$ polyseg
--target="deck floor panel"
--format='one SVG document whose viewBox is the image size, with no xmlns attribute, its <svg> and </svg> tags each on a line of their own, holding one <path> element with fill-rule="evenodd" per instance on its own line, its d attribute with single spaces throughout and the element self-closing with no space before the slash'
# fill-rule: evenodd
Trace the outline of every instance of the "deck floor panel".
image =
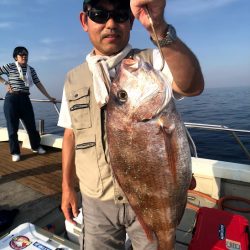
<svg viewBox="0 0 250 250">
<path fill-rule="evenodd" d="M 61 193 L 61 149 L 47 148 L 46 147 L 47 153 L 43 155 L 38 155 L 32 152 L 28 149 L 21 148 L 21 160 L 18 162 L 12 162 L 11 157 L 9 153 L 8 144 L 7 142 L 0 142 L 0 184 L 4 182 L 14 180 L 28 187 L 44 194 L 45 195 L 51 195 Z"/>
<path fill-rule="evenodd" d="M 6 229 L 8 231 L 25 222 L 30 222 L 32 223 L 45 217 L 54 210 L 60 208 L 61 198 L 61 182 L 62 178 L 61 163 L 61 149 L 58 149 L 49 147 L 45 148 L 48 151 L 43 155 L 39 155 L 33 152 L 29 149 L 21 148 L 21 160 L 18 162 L 12 162 L 11 156 L 9 152 L 9 147 L 8 142 L 0 142 L 0 210 L 5 209 L 11 209 L 18 208 L 19 212 L 10 228 Z M 0 232 L 0 237 L 4 232 Z"/>
</svg>

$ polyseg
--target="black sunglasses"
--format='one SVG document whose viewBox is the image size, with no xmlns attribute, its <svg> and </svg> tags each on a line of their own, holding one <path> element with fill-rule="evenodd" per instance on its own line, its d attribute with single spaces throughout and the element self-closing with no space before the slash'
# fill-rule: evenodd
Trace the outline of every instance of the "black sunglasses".
<svg viewBox="0 0 250 250">
<path fill-rule="evenodd" d="M 120 23 L 126 22 L 130 17 L 130 11 L 128 10 L 120 10 L 110 11 L 98 9 L 91 9 L 86 12 L 89 18 L 93 21 L 97 23 L 102 24 L 106 23 L 111 17 L 115 22 Z"/>
<path fill-rule="evenodd" d="M 21 52 L 17 54 L 20 56 L 28 56 L 28 53 L 24 52 Z"/>
</svg>

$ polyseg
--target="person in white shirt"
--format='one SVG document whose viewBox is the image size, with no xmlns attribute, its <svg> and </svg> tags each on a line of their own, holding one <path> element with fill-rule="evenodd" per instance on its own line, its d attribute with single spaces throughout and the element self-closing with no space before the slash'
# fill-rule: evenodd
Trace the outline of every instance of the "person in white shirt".
<svg viewBox="0 0 250 250">
<path fill-rule="evenodd" d="M 188 47 L 176 36 L 174 28 L 165 21 L 164 16 L 165 0 L 127 0 L 123 1 L 107 0 L 84 0 L 83 10 L 80 14 L 80 20 L 83 28 L 88 34 L 94 49 L 86 56 L 86 61 L 69 72 L 66 78 L 59 120 L 58 125 L 65 128 L 63 141 L 62 158 L 63 164 L 62 169 L 63 173 L 62 180 L 62 202 L 61 207 L 65 217 L 68 221 L 75 223 L 73 219 L 78 215 L 78 202 L 75 187 L 75 173 L 78 177 L 82 198 L 84 229 L 84 238 L 81 242 L 81 247 L 88 250 L 111 249 L 125 249 L 126 232 L 128 233 L 134 249 L 157 249 L 157 239 L 149 242 L 133 210 L 128 203 L 112 174 L 109 158 L 107 139 L 105 128 L 106 116 L 106 102 L 108 93 L 104 83 L 106 77 L 111 83 L 122 60 L 132 54 L 139 56 L 152 63 L 155 68 L 160 69 L 162 61 L 158 50 L 133 50 L 129 44 L 129 38 L 133 23 L 134 17 L 138 19 L 151 36 L 154 37 L 145 9 L 146 5 L 152 15 L 155 31 L 160 43 L 165 60 L 164 73 L 167 81 L 171 83 L 173 96 L 194 96 L 203 92 L 204 82 L 201 70 L 197 59 Z M 100 71 L 100 65 L 104 69 Z"/>
<path fill-rule="evenodd" d="M 40 136 L 36 129 L 35 118 L 33 108 L 29 97 L 30 93 L 29 90 L 32 85 L 35 85 L 51 102 L 55 102 L 57 100 L 50 96 L 39 79 L 34 68 L 28 65 L 28 51 L 25 47 L 19 46 L 14 49 L 13 53 L 13 57 L 15 62 L 4 65 L 0 67 L 0 83 L 5 83 L 7 91 L 5 98 L 4 105 L 4 112 L 7 124 L 7 128 L 8 132 L 10 152 L 12 156 L 12 160 L 15 162 L 20 160 L 20 149 L 18 139 L 19 119 L 22 119 L 28 134 L 32 150 L 34 153 L 43 154 L 47 152 L 41 147 L 40 142 Z M 1 77 L 1 75 L 7 75 L 8 81 Z"/>
</svg>

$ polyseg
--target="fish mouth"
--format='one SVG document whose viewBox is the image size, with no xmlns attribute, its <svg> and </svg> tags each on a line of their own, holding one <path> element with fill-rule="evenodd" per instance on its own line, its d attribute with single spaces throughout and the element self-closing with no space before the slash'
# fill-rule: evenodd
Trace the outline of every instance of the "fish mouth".
<svg viewBox="0 0 250 250">
<path fill-rule="evenodd" d="M 131 66 L 135 65 L 138 61 L 132 58 L 128 58 L 124 59 L 122 63 L 124 64 L 122 65 Z"/>
<path fill-rule="evenodd" d="M 138 70 L 139 66 L 139 61 L 136 60 L 132 58 L 126 58 L 128 59 L 124 59 L 122 63 L 123 64 L 123 68 L 127 69 L 130 73 L 134 72 L 134 71 Z"/>
</svg>

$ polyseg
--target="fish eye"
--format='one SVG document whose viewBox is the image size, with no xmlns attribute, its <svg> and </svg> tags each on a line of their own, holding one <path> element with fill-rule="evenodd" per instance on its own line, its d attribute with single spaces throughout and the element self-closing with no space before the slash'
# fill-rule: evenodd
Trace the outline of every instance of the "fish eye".
<svg viewBox="0 0 250 250">
<path fill-rule="evenodd" d="M 128 98 L 127 92 L 124 90 L 120 90 L 117 92 L 117 96 L 120 102 L 126 102 Z"/>
</svg>

